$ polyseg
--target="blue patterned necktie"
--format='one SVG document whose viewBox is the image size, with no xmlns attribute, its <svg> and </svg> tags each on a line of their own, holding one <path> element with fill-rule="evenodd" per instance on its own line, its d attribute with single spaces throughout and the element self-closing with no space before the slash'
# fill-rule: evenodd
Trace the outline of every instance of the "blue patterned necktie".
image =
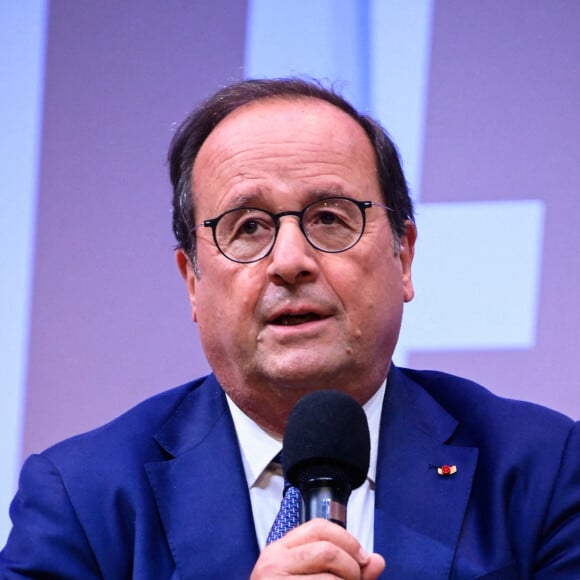
<svg viewBox="0 0 580 580">
<path fill-rule="evenodd" d="M 301 496 L 299 490 L 286 481 L 284 487 L 284 493 L 278 513 L 270 530 L 265 544 L 268 545 L 272 542 L 281 538 L 289 531 L 298 526 L 300 522 L 300 516 Z M 280 455 L 275 458 L 274 462 L 282 463 Z"/>
</svg>

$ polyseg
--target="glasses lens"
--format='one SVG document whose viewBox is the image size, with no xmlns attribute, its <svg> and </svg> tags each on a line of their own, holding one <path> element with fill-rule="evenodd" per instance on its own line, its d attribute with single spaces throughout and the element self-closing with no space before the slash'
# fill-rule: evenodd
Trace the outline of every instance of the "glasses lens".
<svg viewBox="0 0 580 580">
<path fill-rule="evenodd" d="M 351 200 L 344 198 L 327 198 L 309 206 L 304 213 L 303 221 L 305 233 L 312 244 L 323 251 L 336 252 L 344 251 L 352 246 L 359 240 L 363 230 L 364 224 L 363 214 L 358 205 Z"/>
<path fill-rule="evenodd" d="M 268 252 L 275 236 L 275 225 L 271 216 L 266 212 L 258 209 L 240 208 L 225 213 L 217 223 L 215 233 L 217 243 L 221 251 L 232 260 L 243 262 L 250 262 L 259 259 Z"/>
</svg>

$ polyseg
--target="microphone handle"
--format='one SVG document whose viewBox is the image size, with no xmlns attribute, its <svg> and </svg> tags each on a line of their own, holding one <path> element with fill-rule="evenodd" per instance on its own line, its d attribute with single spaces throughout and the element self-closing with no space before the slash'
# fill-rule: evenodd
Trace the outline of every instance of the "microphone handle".
<svg viewBox="0 0 580 580">
<path fill-rule="evenodd" d="M 333 481 L 323 480 L 321 481 L 312 481 L 301 490 L 302 500 L 301 519 L 301 523 L 319 517 L 333 522 L 346 529 L 347 511 L 346 507 L 351 490 Z"/>
</svg>

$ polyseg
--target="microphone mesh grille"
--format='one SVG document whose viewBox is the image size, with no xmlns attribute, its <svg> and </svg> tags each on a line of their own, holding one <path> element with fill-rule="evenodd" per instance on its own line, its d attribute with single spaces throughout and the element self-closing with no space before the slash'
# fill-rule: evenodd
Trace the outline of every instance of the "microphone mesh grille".
<svg viewBox="0 0 580 580">
<path fill-rule="evenodd" d="M 283 469 L 287 480 L 300 489 L 305 482 L 313 478 L 331 478 L 355 489 L 365 481 L 368 471 L 370 456 L 370 437 L 365 413 L 361 406 L 349 396 L 337 391 L 323 390 L 309 394 L 298 402 L 290 414 L 284 436 Z"/>
</svg>

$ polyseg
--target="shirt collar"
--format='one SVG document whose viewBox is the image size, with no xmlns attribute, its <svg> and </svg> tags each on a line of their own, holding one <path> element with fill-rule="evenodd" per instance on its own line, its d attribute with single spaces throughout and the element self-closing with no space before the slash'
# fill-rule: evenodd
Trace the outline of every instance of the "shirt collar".
<svg viewBox="0 0 580 580">
<path fill-rule="evenodd" d="M 268 466 L 272 460 L 282 449 L 282 440 L 276 438 L 262 428 L 245 414 L 226 394 L 228 404 L 233 420 L 241 452 L 245 476 L 249 488 L 253 487 L 262 473 Z M 371 448 L 368 478 L 373 485 L 376 479 L 377 454 L 381 413 L 386 387 L 386 379 L 377 391 L 363 407 L 369 425 Z"/>
</svg>

